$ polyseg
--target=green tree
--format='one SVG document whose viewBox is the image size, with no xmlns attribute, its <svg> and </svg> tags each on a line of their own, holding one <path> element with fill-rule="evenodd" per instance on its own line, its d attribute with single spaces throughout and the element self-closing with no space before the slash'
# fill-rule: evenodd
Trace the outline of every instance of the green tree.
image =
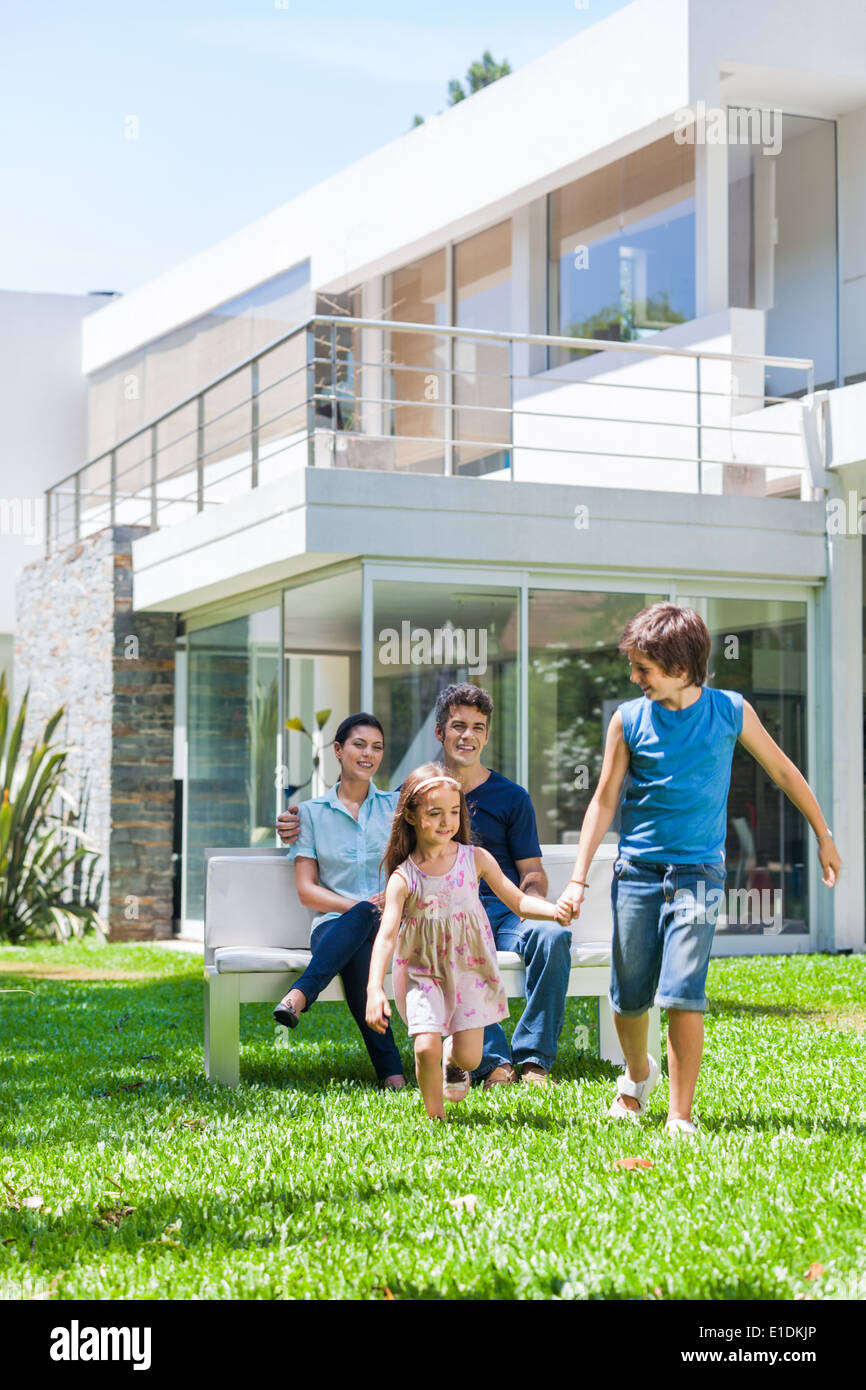
<svg viewBox="0 0 866 1390">
<path fill-rule="evenodd" d="M 472 63 L 467 71 L 465 80 L 468 90 L 464 90 L 463 84 L 458 79 L 450 79 L 448 86 L 448 105 L 453 106 L 501 78 L 511 73 L 510 65 L 506 59 L 500 64 L 494 60 L 490 51 L 486 50 L 480 59 Z M 412 127 L 414 128 L 424 123 L 424 117 L 416 114 L 413 119 Z"/>
</svg>

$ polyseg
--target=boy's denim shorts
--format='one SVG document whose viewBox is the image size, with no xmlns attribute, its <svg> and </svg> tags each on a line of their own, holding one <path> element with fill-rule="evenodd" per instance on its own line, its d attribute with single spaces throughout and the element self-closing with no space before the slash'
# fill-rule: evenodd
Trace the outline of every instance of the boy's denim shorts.
<svg viewBox="0 0 866 1390">
<path fill-rule="evenodd" d="M 610 1001 L 615 1012 L 624 1016 L 640 1016 L 654 1004 L 665 1008 L 706 1012 L 705 984 L 716 921 L 723 900 L 726 871 L 723 863 L 681 865 L 630 859 L 620 855 L 614 863 L 612 889 L 613 929 Z"/>
</svg>

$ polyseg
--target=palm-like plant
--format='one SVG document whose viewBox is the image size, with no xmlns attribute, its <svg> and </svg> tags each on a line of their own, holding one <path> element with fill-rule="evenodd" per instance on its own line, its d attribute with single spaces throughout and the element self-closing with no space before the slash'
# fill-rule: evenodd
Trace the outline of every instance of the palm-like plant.
<svg viewBox="0 0 866 1390">
<path fill-rule="evenodd" d="M 95 900 L 90 896 L 101 890 L 101 878 L 94 888 L 93 877 L 98 856 L 82 829 L 71 820 L 52 816 L 52 804 L 60 794 L 68 751 L 50 742 L 64 712 L 62 707 L 49 719 L 25 766 L 18 767 L 29 695 L 27 691 L 9 735 L 10 704 L 4 673 L 0 673 L 0 758 L 2 797 L 0 808 L 0 939 L 13 943 L 34 936 L 54 936 L 63 941 L 93 928 L 102 931 Z M 52 819 L 59 821 L 59 831 L 51 823 Z"/>
</svg>

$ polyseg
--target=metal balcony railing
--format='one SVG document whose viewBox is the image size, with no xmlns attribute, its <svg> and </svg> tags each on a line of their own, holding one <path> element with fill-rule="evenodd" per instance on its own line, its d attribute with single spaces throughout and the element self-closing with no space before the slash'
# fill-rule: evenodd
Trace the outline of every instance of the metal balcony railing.
<svg viewBox="0 0 866 1390">
<path fill-rule="evenodd" d="M 502 332 L 348 317 L 316 316 L 119 442 L 47 491 L 46 538 L 48 554 L 112 524 L 150 529 L 181 523 L 306 465 L 660 490 L 811 497 L 808 415 L 813 409 L 813 364 L 805 359 L 754 356 L 658 346 L 653 339 L 624 342 Z M 764 380 L 768 368 L 793 372 L 789 396 L 767 395 Z"/>
</svg>

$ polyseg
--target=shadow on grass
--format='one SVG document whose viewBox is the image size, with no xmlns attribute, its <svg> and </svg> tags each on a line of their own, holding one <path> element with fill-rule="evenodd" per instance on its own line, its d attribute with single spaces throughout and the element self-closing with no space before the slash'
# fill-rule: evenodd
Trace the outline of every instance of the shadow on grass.
<svg viewBox="0 0 866 1390">
<path fill-rule="evenodd" d="M 755 1003 L 736 999 L 715 997 L 708 1000 L 710 1016 L 732 1017 L 794 1019 L 815 1023 L 823 1023 L 844 1032 L 862 1032 L 866 1027 L 866 1010 L 855 1007 L 836 1008 L 828 1004 L 810 1007 L 783 1004 Z"/>
</svg>

